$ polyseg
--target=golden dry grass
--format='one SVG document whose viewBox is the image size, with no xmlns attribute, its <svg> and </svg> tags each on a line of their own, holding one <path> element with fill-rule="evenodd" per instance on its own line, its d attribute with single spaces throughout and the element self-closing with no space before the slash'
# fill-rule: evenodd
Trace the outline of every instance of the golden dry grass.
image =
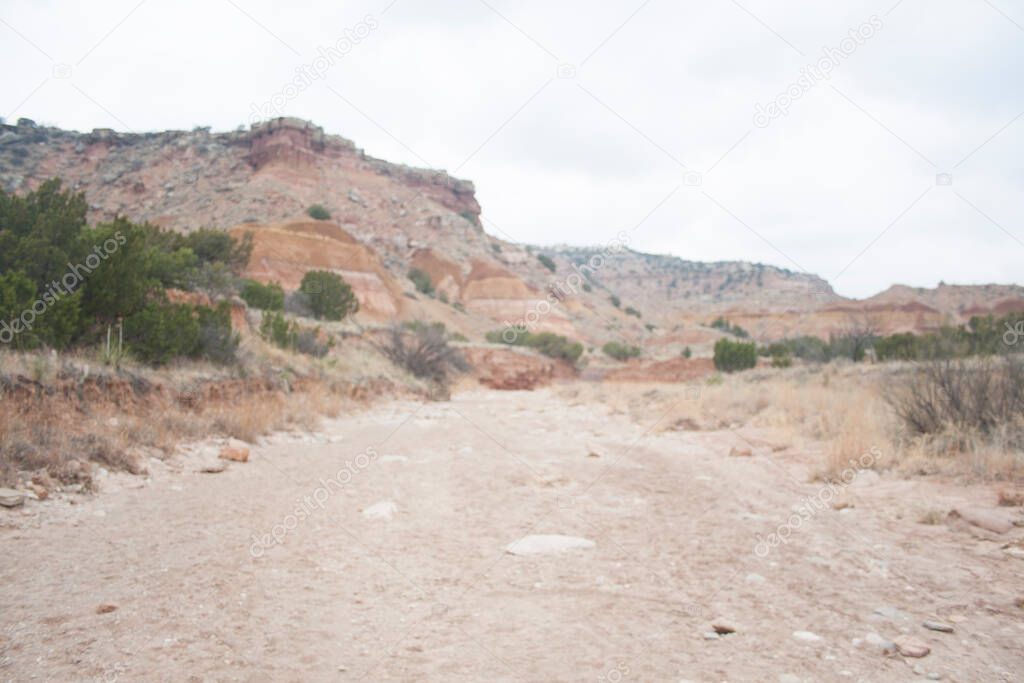
<svg viewBox="0 0 1024 683">
<path fill-rule="evenodd" d="M 1012 447 L 1012 439 L 993 434 L 986 438 L 963 434 L 924 438 L 909 435 L 885 398 L 886 391 L 910 369 L 905 365 L 836 365 L 796 367 L 784 370 L 762 369 L 731 375 L 717 375 L 686 385 L 659 383 L 619 383 L 562 389 L 570 400 L 599 400 L 660 431 L 683 429 L 718 430 L 751 427 L 770 430 L 774 439 L 794 448 L 823 454 L 814 475 L 821 479 L 836 479 L 847 467 L 897 470 L 906 474 L 943 474 L 977 480 L 1024 480 L 1024 454 Z"/>
<path fill-rule="evenodd" d="M 288 354 L 249 339 L 243 352 L 247 355 L 241 367 L 230 370 L 197 363 L 184 363 L 158 371 L 128 364 L 116 372 L 88 355 L 58 356 L 46 353 L 0 353 L 0 485 L 21 485 L 36 477 L 91 487 L 91 462 L 109 469 L 141 473 L 143 456 L 163 456 L 180 443 L 214 437 L 231 437 L 251 442 L 268 433 L 285 429 L 315 430 L 323 416 L 334 417 L 361 400 L 354 397 L 360 384 L 395 388 L 405 385 L 400 373 L 387 374 L 388 365 L 379 361 L 361 364 L 359 359 L 373 353 L 354 344 L 342 355 L 320 360 Z M 351 370 L 372 366 L 377 373 L 369 378 Z"/>
</svg>

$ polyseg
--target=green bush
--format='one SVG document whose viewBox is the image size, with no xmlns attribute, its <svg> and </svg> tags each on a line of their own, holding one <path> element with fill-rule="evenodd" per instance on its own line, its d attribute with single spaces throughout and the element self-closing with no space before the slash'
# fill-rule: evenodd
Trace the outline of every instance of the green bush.
<svg viewBox="0 0 1024 683">
<path fill-rule="evenodd" d="M 740 338 L 748 338 L 749 336 L 748 332 L 738 325 L 732 325 L 729 321 L 722 317 L 718 317 L 708 326 Z"/>
<path fill-rule="evenodd" d="M 557 267 L 554 261 L 548 256 L 544 254 L 539 254 L 537 257 L 539 262 L 547 269 L 552 272 L 556 271 Z"/>
<path fill-rule="evenodd" d="M 329 220 L 331 216 L 330 212 L 321 204 L 313 204 L 307 210 L 307 214 L 312 218 L 316 220 Z"/>
<path fill-rule="evenodd" d="M 316 318 L 337 321 L 343 320 L 347 316 L 358 311 L 359 304 L 350 286 L 337 274 L 327 271 L 311 271 L 306 273 L 300 285 L 300 291 L 305 295 L 310 309 Z"/>
<path fill-rule="evenodd" d="M 226 365 L 233 363 L 237 360 L 237 351 L 240 339 L 238 334 L 233 332 L 231 318 L 231 306 L 229 302 L 223 301 L 213 308 L 203 306 L 195 307 L 199 325 L 199 335 L 196 353 L 201 357 L 212 362 Z"/>
<path fill-rule="evenodd" d="M 609 300 L 615 308 L 620 308 L 621 304 L 621 300 L 615 295 L 610 295 Z"/>
<path fill-rule="evenodd" d="M 434 289 L 432 281 L 429 275 L 424 271 L 418 268 L 413 268 L 408 271 L 407 276 L 414 284 L 417 291 L 428 296 L 433 295 Z"/>
<path fill-rule="evenodd" d="M 633 316 L 637 318 L 641 318 L 642 316 L 639 310 L 631 306 L 624 309 L 624 311 L 627 315 Z"/>
<path fill-rule="evenodd" d="M 235 272 L 247 265 L 252 246 L 250 235 L 239 242 L 223 231 L 203 229 L 184 236 L 146 224 L 134 224 L 122 217 L 91 227 L 86 224 L 87 204 L 83 195 L 62 190 L 60 180 L 45 181 L 39 189 L 21 196 L 0 192 L 0 315 L 0 340 L 7 341 L 4 324 L 27 328 L 8 341 L 21 349 L 43 345 L 61 349 L 77 344 L 98 342 L 106 328 L 120 320 L 159 327 L 160 321 L 173 313 L 164 306 L 166 288 L 199 289 L 214 293 L 227 293 L 234 288 Z M 147 331 L 137 330 L 134 340 L 141 356 L 162 363 L 169 359 L 159 340 L 149 339 Z M 172 355 L 178 355 L 175 345 L 170 344 Z"/>
<path fill-rule="evenodd" d="M 280 311 L 284 309 L 285 294 L 283 288 L 276 282 L 265 284 L 252 280 L 246 280 L 243 286 L 240 296 L 250 307 L 263 310 L 274 311 Z"/>
<path fill-rule="evenodd" d="M 602 351 L 608 356 L 623 363 L 630 359 L 639 357 L 641 354 L 641 349 L 638 347 L 613 341 L 607 343 L 602 347 Z"/>
<path fill-rule="evenodd" d="M 295 322 L 289 322 L 281 312 L 266 311 L 263 315 L 260 327 L 260 335 L 270 343 L 280 348 L 320 358 L 326 356 L 334 345 L 334 340 L 328 335 L 324 335 L 319 328 L 310 328 L 302 326 Z"/>
<path fill-rule="evenodd" d="M 550 332 L 532 333 L 528 331 L 509 328 L 504 331 L 491 331 L 486 334 L 486 339 L 492 343 L 501 343 L 516 346 L 523 346 L 534 349 L 545 356 L 574 363 L 580 358 L 583 352 L 583 345 L 572 341 L 565 337 Z"/>
<path fill-rule="evenodd" d="M 755 367 L 757 362 L 757 349 L 755 343 L 735 342 L 724 338 L 717 341 L 714 347 L 714 365 L 717 370 L 725 372 L 734 372 Z"/>
<path fill-rule="evenodd" d="M 287 349 L 293 348 L 295 344 L 295 333 L 293 327 L 284 316 L 281 312 L 265 312 L 262 317 L 260 328 L 260 335 L 270 343 L 280 348 Z"/>
<path fill-rule="evenodd" d="M 246 233 L 241 241 L 237 241 L 227 232 L 220 230 L 203 228 L 192 232 L 182 237 L 180 247 L 191 249 L 200 263 L 222 263 L 228 266 L 234 273 L 239 273 L 247 266 L 251 256 L 253 245 L 251 233 Z"/>
<path fill-rule="evenodd" d="M 200 331 L 200 323 L 191 306 L 183 304 L 148 304 L 125 320 L 124 327 L 126 346 L 142 362 L 159 367 L 178 357 L 195 355 L 199 349 Z"/>
<path fill-rule="evenodd" d="M 682 355 L 684 358 L 689 359 L 692 357 L 692 352 L 691 348 L 688 346 L 683 349 Z"/>
</svg>

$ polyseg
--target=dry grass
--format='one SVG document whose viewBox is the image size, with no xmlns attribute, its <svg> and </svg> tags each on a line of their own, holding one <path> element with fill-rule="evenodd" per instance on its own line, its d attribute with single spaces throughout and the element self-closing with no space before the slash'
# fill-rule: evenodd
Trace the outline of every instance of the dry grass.
<svg viewBox="0 0 1024 683">
<path fill-rule="evenodd" d="M 251 442 L 268 433 L 285 429 L 315 430 L 323 416 L 334 417 L 377 390 L 392 391 L 403 384 L 384 374 L 369 379 L 336 370 L 336 359 L 312 360 L 304 357 L 263 355 L 257 346 L 244 370 L 246 377 L 203 364 L 184 364 L 158 372 L 139 367 L 127 367 L 118 372 L 105 368 L 90 357 L 0 353 L 0 485 L 19 486 L 35 479 L 91 489 L 93 464 L 114 470 L 142 473 L 146 457 L 168 455 L 179 443 L 215 437 L 231 437 Z"/>
<path fill-rule="evenodd" d="M 621 383 L 565 390 L 581 398 L 583 393 L 629 415 L 646 426 L 658 419 L 657 430 L 717 430 L 753 427 L 771 431 L 773 439 L 800 450 L 823 453 L 815 477 L 834 481 L 846 468 L 894 469 L 907 474 L 943 474 L 975 480 L 1024 480 L 1024 457 L 1011 434 L 1002 437 L 999 429 L 988 435 L 917 435 L 909 433 L 885 397 L 895 382 L 903 381 L 912 368 L 906 364 L 860 365 L 839 364 L 799 367 L 782 370 L 762 369 L 732 375 L 716 376 L 689 385 Z"/>
</svg>

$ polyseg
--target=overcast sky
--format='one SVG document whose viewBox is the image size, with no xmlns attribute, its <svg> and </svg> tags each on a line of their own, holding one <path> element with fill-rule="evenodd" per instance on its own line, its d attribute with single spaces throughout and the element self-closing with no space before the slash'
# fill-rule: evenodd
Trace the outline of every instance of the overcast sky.
<svg viewBox="0 0 1024 683">
<path fill-rule="evenodd" d="M 0 116 L 86 131 L 98 126 L 139 132 L 207 126 L 226 131 L 251 122 L 256 112 L 305 117 L 385 160 L 442 168 L 476 182 L 487 231 L 507 239 L 532 243 L 604 244 L 624 229 L 636 249 L 700 260 L 752 260 L 820 274 L 845 296 L 867 296 L 894 284 L 1024 282 L 1024 1 L 1013 0 L 888 0 L 879 2 L 603 0 L 361 0 L 350 2 L 243 0 L 105 0 L 100 3 L 0 0 Z"/>
</svg>

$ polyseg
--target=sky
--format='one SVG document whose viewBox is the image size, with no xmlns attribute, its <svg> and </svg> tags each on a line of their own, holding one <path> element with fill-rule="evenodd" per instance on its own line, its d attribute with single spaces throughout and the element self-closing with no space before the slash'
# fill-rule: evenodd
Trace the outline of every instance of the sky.
<svg viewBox="0 0 1024 683">
<path fill-rule="evenodd" d="M 534 244 L 605 245 L 625 230 L 633 249 L 691 259 L 755 261 L 821 275 L 842 295 L 864 297 L 895 285 L 1024 283 L 1024 0 L 887 0 L 878 2 L 611 0 L 384 0 L 272 2 L 268 0 L 105 0 L 94 3 L 0 0 L 0 116 L 83 131 L 99 127 L 138 132 L 206 126 L 224 132 L 269 116 L 299 116 L 352 140 L 373 157 L 439 169 L 475 181 L 486 230 L 500 238 Z"/>
</svg>

